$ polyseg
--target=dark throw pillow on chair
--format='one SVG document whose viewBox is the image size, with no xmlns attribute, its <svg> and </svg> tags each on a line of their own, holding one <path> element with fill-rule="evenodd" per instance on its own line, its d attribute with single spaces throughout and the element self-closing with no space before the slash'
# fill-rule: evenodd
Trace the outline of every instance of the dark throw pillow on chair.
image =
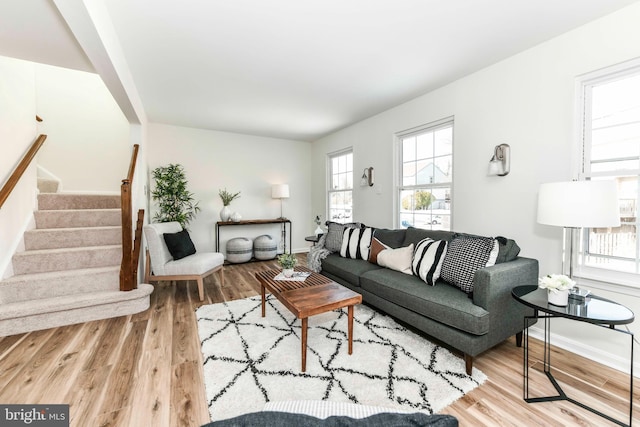
<svg viewBox="0 0 640 427">
<path fill-rule="evenodd" d="M 178 260 L 196 253 L 195 247 L 186 229 L 181 231 L 176 233 L 164 233 L 163 236 L 168 249 L 174 260 Z"/>
</svg>

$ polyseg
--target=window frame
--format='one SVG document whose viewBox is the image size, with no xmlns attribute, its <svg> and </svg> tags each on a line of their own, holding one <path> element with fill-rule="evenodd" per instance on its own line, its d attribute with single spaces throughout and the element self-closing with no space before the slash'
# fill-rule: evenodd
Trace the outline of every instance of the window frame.
<svg viewBox="0 0 640 427">
<path fill-rule="evenodd" d="M 636 59 L 599 70 L 580 76 L 576 80 L 576 136 L 576 151 L 578 155 L 575 164 L 576 172 L 573 177 L 578 180 L 587 180 L 593 178 L 632 176 L 640 176 L 640 169 L 620 169 L 608 172 L 591 172 L 590 168 L 591 164 L 592 135 L 591 131 L 592 111 L 592 89 L 596 86 L 617 81 L 634 76 L 640 76 L 640 60 Z M 570 255 L 566 253 L 565 263 L 573 262 L 575 277 L 593 286 L 604 283 L 609 284 L 621 285 L 625 288 L 633 288 L 637 294 L 640 290 L 637 284 L 640 277 L 640 272 L 627 272 L 609 268 L 584 266 L 585 250 L 589 245 L 589 228 L 582 230 L 579 234 L 579 248 L 575 251 L 573 260 L 568 259 Z M 636 216 L 636 248 L 640 243 L 638 239 L 640 232 L 640 220 Z M 637 251 L 634 263 L 638 264 L 640 255 Z M 601 289 L 607 289 L 604 285 Z"/>
<path fill-rule="evenodd" d="M 435 228 L 445 230 L 453 230 L 454 224 L 453 218 L 454 210 L 454 182 L 455 178 L 454 157 L 455 123 L 453 115 L 442 119 L 398 132 L 394 136 L 395 145 L 394 154 L 395 181 L 393 222 L 397 228 L 407 228 L 401 225 L 401 218 L 402 196 L 403 191 L 425 189 L 438 189 L 449 188 L 449 221 L 448 228 Z M 451 145 L 451 178 L 449 182 L 422 184 L 404 185 L 403 168 L 404 161 L 403 154 L 403 140 L 410 137 L 451 127 L 452 138 Z M 434 152 L 432 159 L 438 159 Z M 427 229 L 434 230 L 433 224 Z"/>
<path fill-rule="evenodd" d="M 352 222 L 354 217 L 353 194 L 354 186 L 353 147 L 350 147 L 333 152 L 327 154 L 327 164 L 326 183 L 327 193 L 325 211 L 327 221 L 343 223 L 348 222 Z M 351 155 L 352 162 L 351 163 L 351 187 L 347 188 L 333 189 L 332 186 L 334 173 L 333 172 L 333 160 L 339 157 L 346 156 Z M 332 193 L 343 192 L 347 192 L 347 191 L 351 193 L 351 216 L 340 219 L 340 218 L 331 218 L 331 197 Z"/>
</svg>

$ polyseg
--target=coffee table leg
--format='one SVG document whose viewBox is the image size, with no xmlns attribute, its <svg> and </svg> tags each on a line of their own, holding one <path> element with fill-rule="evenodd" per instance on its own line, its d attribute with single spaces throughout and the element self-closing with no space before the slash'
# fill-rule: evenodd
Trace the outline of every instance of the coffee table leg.
<svg viewBox="0 0 640 427">
<path fill-rule="evenodd" d="M 264 285 L 261 285 L 262 306 L 262 317 L 265 317 L 265 289 Z"/>
<path fill-rule="evenodd" d="M 352 354 L 353 338 L 353 323 L 354 307 L 355 306 L 352 305 L 348 306 L 348 354 L 350 355 Z"/>
<path fill-rule="evenodd" d="M 301 333 L 302 337 L 301 349 L 302 365 L 302 372 L 306 372 L 306 365 L 307 343 L 307 336 L 308 318 L 303 318 L 302 321 L 302 329 Z"/>
</svg>

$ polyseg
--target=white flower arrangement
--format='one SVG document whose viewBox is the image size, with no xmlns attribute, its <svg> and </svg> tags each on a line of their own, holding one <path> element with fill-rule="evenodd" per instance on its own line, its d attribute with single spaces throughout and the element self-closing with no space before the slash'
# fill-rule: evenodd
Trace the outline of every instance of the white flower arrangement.
<svg viewBox="0 0 640 427">
<path fill-rule="evenodd" d="M 538 282 L 540 288 L 556 293 L 559 291 L 568 290 L 575 286 L 576 282 L 571 279 L 565 275 L 556 274 L 552 274 L 538 279 L 540 280 Z"/>
</svg>

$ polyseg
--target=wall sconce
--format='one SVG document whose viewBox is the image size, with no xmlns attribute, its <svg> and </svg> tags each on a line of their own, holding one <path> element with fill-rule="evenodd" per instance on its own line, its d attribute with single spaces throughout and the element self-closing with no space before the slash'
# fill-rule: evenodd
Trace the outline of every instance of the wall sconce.
<svg viewBox="0 0 640 427">
<path fill-rule="evenodd" d="M 494 154 L 490 161 L 488 171 L 488 176 L 503 176 L 507 175 L 510 171 L 510 146 L 507 144 L 500 144 L 495 147 Z"/>
<path fill-rule="evenodd" d="M 363 169 L 363 176 L 362 174 L 360 185 L 364 187 L 369 186 L 373 186 L 374 184 L 374 170 L 373 166 L 368 168 Z"/>
</svg>

